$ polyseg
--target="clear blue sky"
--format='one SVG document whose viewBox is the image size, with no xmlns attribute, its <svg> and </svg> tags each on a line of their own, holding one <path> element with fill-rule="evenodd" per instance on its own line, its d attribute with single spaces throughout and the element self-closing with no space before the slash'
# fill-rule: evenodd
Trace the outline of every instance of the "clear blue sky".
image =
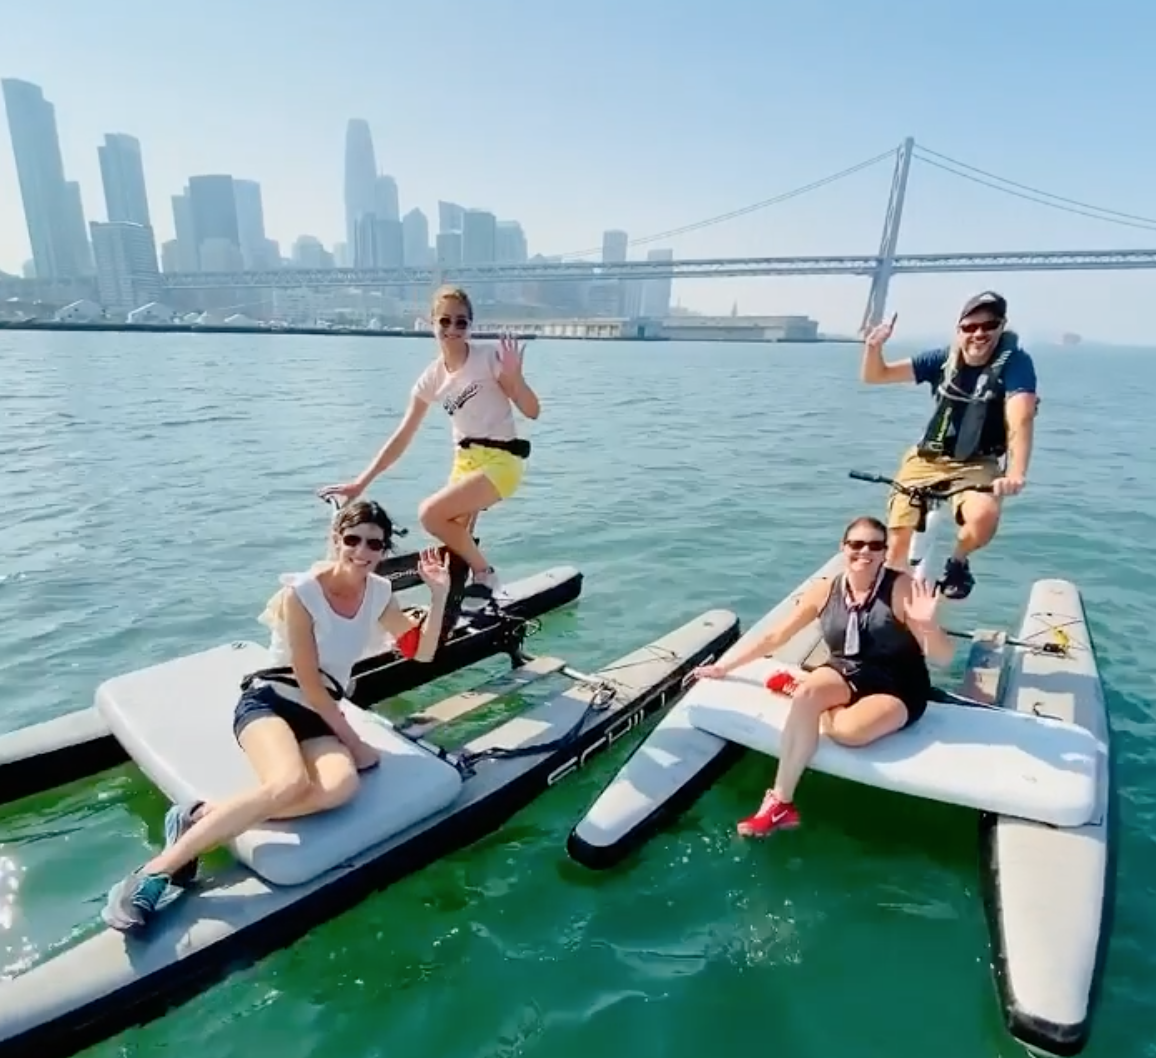
<svg viewBox="0 0 1156 1058">
<path fill-rule="evenodd" d="M 7 0 L 0 28 L 0 75 L 32 80 L 55 102 L 67 174 L 82 183 L 87 219 L 105 218 L 96 149 L 105 131 L 128 131 L 142 140 L 153 218 L 161 240 L 173 235 L 169 199 L 192 173 L 225 172 L 261 181 L 269 232 L 286 250 L 298 234 L 311 232 L 330 245 L 342 236 L 342 143 L 348 117 L 369 119 L 381 167 L 399 181 L 403 210 L 420 205 L 436 224 L 436 200 L 445 198 L 523 221 L 533 252 L 563 252 L 597 245 L 604 227 L 643 236 L 771 197 L 891 148 L 908 135 L 939 152 L 1044 190 L 1142 216 L 1156 216 L 1156 144 L 1150 111 L 1156 94 L 1156 5 L 1149 0 L 1004 0 L 817 0 L 788 4 L 772 0 L 443 0 L 434 3 L 294 0 L 203 0 L 181 6 L 136 0 Z M 950 325 L 959 302 L 976 289 L 994 284 L 1009 296 L 1015 321 L 1027 334 L 1054 335 L 1067 328 L 1118 342 L 1156 340 L 1149 313 L 1156 272 L 899 278 L 892 291 L 902 333 L 924 335 Z M 916 163 L 900 248 L 909 251 L 1156 246 L 1156 233 L 1060 213 L 979 187 Z M 877 247 L 891 174 L 886 162 L 804 198 L 670 242 L 678 256 L 869 252 Z M 855 327 L 866 295 L 865 279 L 678 282 L 675 297 L 702 311 L 809 312 L 831 330 Z M 29 253 L 6 128 L 0 139 L 0 268 L 16 272 Z"/>
</svg>

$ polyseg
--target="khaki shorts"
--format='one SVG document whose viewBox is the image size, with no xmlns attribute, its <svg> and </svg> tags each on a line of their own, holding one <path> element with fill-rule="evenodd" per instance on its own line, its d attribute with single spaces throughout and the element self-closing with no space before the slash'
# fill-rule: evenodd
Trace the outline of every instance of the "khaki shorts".
<svg viewBox="0 0 1156 1058">
<path fill-rule="evenodd" d="M 917 447 L 912 447 L 905 453 L 895 477 L 896 481 L 909 486 L 929 486 L 952 478 L 956 484 L 990 484 L 1003 474 L 999 459 L 987 458 L 964 462 L 946 458 L 929 458 L 919 455 Z M 905 495 L 892 491 L 888 504 L 888 529 L 906 528 L 915 529 L 918 525 L 918 511 Z M 968 495 L 964 493 L 952 498 L 951 503 L 956 522 L 961 524 L 961 507 Z"/>
</svg>

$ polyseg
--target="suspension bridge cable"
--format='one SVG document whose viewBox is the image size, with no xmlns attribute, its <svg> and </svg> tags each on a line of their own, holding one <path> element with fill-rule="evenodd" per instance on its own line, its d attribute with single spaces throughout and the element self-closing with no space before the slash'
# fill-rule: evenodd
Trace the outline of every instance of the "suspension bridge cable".
<svg viewBox="0 0 1156 1058">
<path fill-rule="evenodd" d="M 676 228 L 628 241 L 628 246 L 640 246 L 716 225 L 769 207 L 800 196 L 869 168 L 888 158 L 895 158 L 898 148 L 892 148 L 862 162 L 793 190 L 728 212 Z M 602 246 L 556 255 L 562 258 L 579 258 L 602 252 Z"/>
<path fill-rule="evenodd" d="M 1000 182 L 1056 201 L 1133 221 L 1156 225 L 1156 219 L 1114 210 L 1047 192 L 983 170 L 917 144 L 914 149 L 919 153 L 934 156 L 942 161 Z"/>
<path fill-rule="evenodd" d="M 1095 207 L 1088 209 L 1067 205 L 1032 194 L 1028 194 L 954 168 L 936 161 L 931 158 L 917 155 L 917 159 L 924 164 L 944 171 L 958 177 L 998 191 L 1002 193 L 1064 212 L 1119 225 L 1149 231 L 1156 230 L 1156 220 L 1143 219 L 1139 221 L 1126 220 L 1099 212 L 1091 212 Z"/>
</svg>

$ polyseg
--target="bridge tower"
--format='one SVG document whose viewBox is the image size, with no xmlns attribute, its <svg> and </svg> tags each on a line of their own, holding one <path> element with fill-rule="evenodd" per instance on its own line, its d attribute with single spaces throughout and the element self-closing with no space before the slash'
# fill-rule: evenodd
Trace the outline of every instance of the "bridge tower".
<svg viewBox="0 0 1156 1058">
<path fill-rule="evenodd" d="M 884 227 L 878 255 L 879 261 L 873 277 L 861 327 L 862 336 L 884 318 L 889 287 L 897 246 L 914 142 L 913 137 L 907 137 L 898 150 Z"/>
</svg>

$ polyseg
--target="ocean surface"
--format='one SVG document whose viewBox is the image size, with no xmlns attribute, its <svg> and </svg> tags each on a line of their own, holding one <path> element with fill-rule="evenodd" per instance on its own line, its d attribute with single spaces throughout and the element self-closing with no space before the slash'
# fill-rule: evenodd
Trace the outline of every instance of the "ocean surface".
<svg viewBox="0 0 1156 1058">
<path fill-rule="evenodd" d="M 767 843 L 739 842 L 733 824 L 757 803 L 774 763 L 750 755 L 673 827 L 618 870 L 591 875 L 565 857 L 565 835 L 637 742 L 636 736 L 556 787 L 491 837 L 416 874 L 158 1020 L 91 1049 L 102 1058 L 167 1054 L 301 1058 L 702 1055 L 709 1051 L 814 1058 L 993 1058 L 1023 1053 L 1000 1025 L 978 885 L 976 816 L 808 774 L 799 793 L 805 828 Z M 0 733 L 85 707 L 101 679 L 228 640 L 265 637 L 256 618 L 281 573 L 321 557 L 328 516 L 314 489 L 356 475 L 389 433 L 432 346 L 420 340 L 0 333 Z M 481 522 L 483 541 L 507 579 L 572 562 L 586 574 L 580 602 L 545 619 L 531 646 L 590 671 L 715 606 L 733 609 L 748 626 L 830 556 L 849 517 L 883 509 L 883 489 L 846 479 L 849 468 L 889 473 L 930 412 L 927 390 L 859 385 L 855 347 L 539 342 L 529 344 L 525 364 L 544 406 L 523 491 Z M 1089 346 L 1034 349 L 1043 397 L 1029 487 L 1008 506 L 1000 537 L 975 563 L 978 588 L 946 618 L 956 628 L 1018 625 L 1029 584 L 1038 577 L 1070 577 L 1084 591 L 1109 702 L 1118 756 L 1122 834 L 1115 932 L 1089 1056 L 1156 1056 L 1156 669 L 1155 352 Z M 106 889 L 158 846 L 165 801 L 133 766 L 0 809 L 0 973 L 11 973 L 92 929 Z M 407 456 L 371 492 L 411 526 L 419 500 L 443 482 L 450 456 L 447 422 L 434 412 Z M 390 711 L 428 701 L 499 670 L 497 661 L 391 703 Z"/>
</svg>

